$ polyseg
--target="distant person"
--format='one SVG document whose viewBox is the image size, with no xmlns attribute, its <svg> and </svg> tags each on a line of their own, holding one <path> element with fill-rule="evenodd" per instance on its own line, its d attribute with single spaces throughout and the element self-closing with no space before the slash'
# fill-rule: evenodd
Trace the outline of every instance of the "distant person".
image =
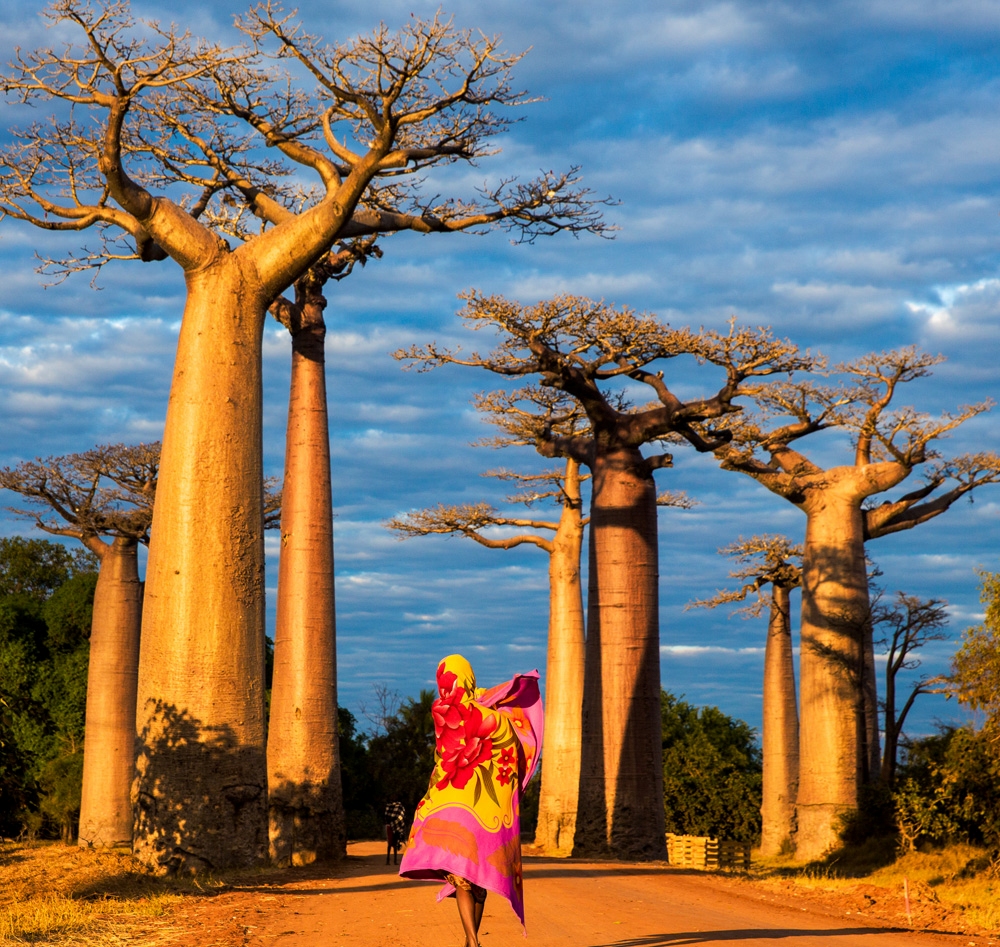
<svg viewBox="0 0 1000 947">
<path fill-rule="evenodd" d="M 444 657 L 437 669 L 438 698 L 432 704 L 435 733 L 435 765 L 426 796 L 418 804 L 399 874 L 404 877 L 444 882 L 437 899 L 455 896 L 465 936 L 465 947 L 478 947 L 478 932 L 489 890 L 506 898 L 524 927 L 519 808 L 519 798 L 537 765 L 543 736 L 543 715 L 536 671 L 516 675 L 512 680 L 487 690 L 477 689 L 473 668 L 462 655 Z"/>
<path fill-rule="evenodd" d="M 401 802 L 392 801 L 386 804 L 384 812 L 387 845 L 386 864 L 388 866 L 391 852 L 393 865 L 397 864 L 398 851 L 406 836 L 406 815 L 405 808 Z"/>
</svg>

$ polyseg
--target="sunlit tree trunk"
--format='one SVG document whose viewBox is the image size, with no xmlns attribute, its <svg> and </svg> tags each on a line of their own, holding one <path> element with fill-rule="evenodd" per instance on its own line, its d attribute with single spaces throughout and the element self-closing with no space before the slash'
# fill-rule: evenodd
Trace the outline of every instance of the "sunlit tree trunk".
<svg viewBox="0 0 1000 947">
<path fill-rule="evenodd" d="M 188 290 L 166 419 L 152 529 L 141 640 L 137 713 L 138 746 L 134 851 L 141 861 L 166 871 L 189 871 L 261 864 L 267 857 L 267 818 L 264 701 L 264 600 L 261 345 L 266 302 L 255 279 L 242 269 L 236 252 L 187 273 Z"/>
<path fill-rule="evenodd" d="M 817 857 L 838 843 L 838 818 L 857 807 L 863 719 L 861 693 L 863 658 L 863 631 L 870 612 L 860 504 L 862 497 L 844 489 L 828 488 L 806 502 L 807 524 L 802 569 L 800 776 L 797 806 L 796 856 L 801 859 Z"/>
<path fill-rule="evenodd" d="M 100 848 L 131 845 L 133 822 L 131 795 L 135 758 L 136 695 L 142 601 L 142 588 L 138 573 L 136 540 L 117 538 L 108 545 L 95 537 L 85 544 L 100 557 L 100 568 L 94 601 L 89 656 L 82 791 L 78 838 L 79 846 Z"/>
<path fill-rule="evenodd" d="M 337 728 L 333 522 L 322 310 L 316 306 L 305 306 L 306 324 L 292 333 L 292 363 L 281 524 L 281 543 L 273 677 L 267 747 L 271 860 L 278 865 L 299 864 L 343 857 L 346 843 Z"/>
<path fill-rule="evenodd" d="M 585 632 L 580 567 L 583 530 L 578 463 L 568 458 L 563 486 L 565 498 L 558 528 L 553 540 L 549 563 L 550 601 L 545 704 L 545 747 L 535 844 L 550 853 L 564 855 L 572 854 L 576 824 L 581 752 L 581 720 L 584 682 Z"/>
<path fill-rule="evenodd" d="M 789 604 L 790 590 L 779 584 L 773 584 L 765 657 L 763 689 L 763 722 L 762 745 L 763 765 L 761 854 L 767 856 L 778 854 L 795 839 L 795 810 L 799 777 L 799 730 Z"/>
<path fill-rule="evenodd" d="M 636 447 L 597 451 L 592 466 L 593 481 L 590 532 L 590 562 L 580 797 L 574 855 L 610 854 L 625 858 L 665 858 L 665 822 L 663 809 L 658 607 L 658 565 L 656 493 L 652 475 Z"/>
</svg>

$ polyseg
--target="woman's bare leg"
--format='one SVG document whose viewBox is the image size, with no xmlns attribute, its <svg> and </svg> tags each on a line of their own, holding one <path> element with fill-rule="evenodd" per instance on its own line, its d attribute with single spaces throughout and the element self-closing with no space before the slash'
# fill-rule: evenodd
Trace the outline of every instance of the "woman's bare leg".
<svg viewBox="0 0 1000 947">
<path fill-rule="evenodd" d="M 478 930 L 482 915 L 482 906 L 475 902 L 472 892 L 461 887 L 456 887 L 456 897 L 460 919 L 464 929 L 466 937 L 465 947 L 478 947 Z"/>
<path fill-rule="evenodd" d="M 485 902 L 485 898 L 481 901 L 476 901 L 474 909 L 474 926 L 477 938 L 478 940 L 478 935 L 484 911 Z"/>
</svg>

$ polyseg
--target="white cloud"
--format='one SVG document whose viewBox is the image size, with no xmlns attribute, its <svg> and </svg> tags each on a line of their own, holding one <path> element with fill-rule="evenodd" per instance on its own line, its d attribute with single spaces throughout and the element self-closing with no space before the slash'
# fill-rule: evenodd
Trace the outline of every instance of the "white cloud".
<svg viewBox="0 0 1000 947">
<path fill-rule="evenodd" d="M 906 305 L 911 313 L 924 321 L 926 329 L 932 338 L 952 336 L 967 338 L 984 343 L 988 340 L 1000 338 L 1000 279 L 991 277 L 981 279 L 973 283 L 934 287 L 939 302 L 922 302 L 907 301 Z"/>
<path fill-rule="evenodd" d="M 764 654 L 764 649 L 759 647 L 749 647 L 737 648 L 718 646 L 672 645 L 661 645 L 660 653 L 664 655 L 693 656 L 725 654 L 746 655 L 760 655 Z"/>
</svg>

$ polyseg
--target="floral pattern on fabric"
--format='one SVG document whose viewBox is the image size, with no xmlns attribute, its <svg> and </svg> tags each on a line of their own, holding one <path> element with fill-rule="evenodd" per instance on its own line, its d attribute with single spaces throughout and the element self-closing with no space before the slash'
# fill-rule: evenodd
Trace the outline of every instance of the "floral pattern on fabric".
<svg viewBox="0 0 1000 947">
<path fill-rule="evenodd" d="M 536 670 L 488 690 L 478 690 L 470 663 L 460 655 L 449 655 L 437 668 L 438 696 L 431 706 L 435 732 L 435 764 L 426 796 L 419 803 L 399 873 L 405 877 L 444 881 L 438 900 L 454 894 L 454 886 L 446 880 L 449 873 L 505 897 L 524 925 L 519 812 L 520 795 L 536 767 L 542 739 L 542 708 Z"/>
</svg>

